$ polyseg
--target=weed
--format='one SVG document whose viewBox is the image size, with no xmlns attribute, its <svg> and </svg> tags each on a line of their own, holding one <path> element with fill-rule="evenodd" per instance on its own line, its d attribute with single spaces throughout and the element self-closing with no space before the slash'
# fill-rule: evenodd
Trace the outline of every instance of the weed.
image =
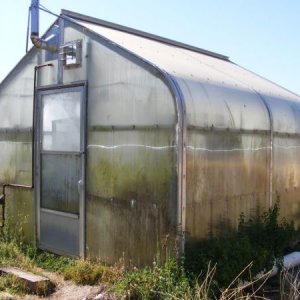
<svg viewBox="0 0 300 300">
<path fill-rule="evenodd" d="M 61 256 L 45 251 L 43 251 L 34 247 L 28 247 L 23 249 L 24 254 L 28 256 L 37 266 L 51 272 L 57 272 L 61 274 L 63 274 L 64 270 L 75 263 L 75 259 L 67 257 Z"/>
<path fill-rule="evenodd" d="M 112 290 L 117 296 L 125 295 L 127 299 L 188 299 L 192 292 L 187 278 L 182 265 L 173 260 L 169 260 L 162 266 L 158 266 L 154 264 L 153 268 L 147 267 L 140 270 L 135 270 L 124 273 L 122 277 L 114 286 Z"/>
<path fill-rule="evenodd" d="M 2 242 L 0 242 L 0 258 L 1 256 L 0 262 L 0 266 L 5 266 L 16 265 L 27 270 L 33 270 L 34 268 L 33 262 L 31 260 L 28 256 L 24 255 L 24 254 L 17 244 L 13 242 L 6 243 Z"/>
<path fill-rule="evenodd" d="M 290 240 L 295 236 L 296 232 L 292 223 L 288 223 L 285 219 L 279 220 L 279 203 L 277 202 L 272 208 L 258 217 L 246 220 L 244 215 L 241 215 L 237 231 L 232 230 L 228 232 L 217 235 L 205 241 L 196 241 L 188 243 L 186 250 L 185 267 L 192 276 L 199 276 L 201 281 L 207 272 L 208 261 L 217 267 L 213 282 L 214 290 L 228 286 L 239 273 L 251 262 L 253 262 L 249 271 L 242 273 L 239 277 L 239 281 L 250 281 L 260 272 L 264 270 L 267 271 L 272 268 L 276 259 L 276 263 L 280 264 Z M 240 282 L 236 281 L 236 285 Z"/>
<path fill-rule="evenodd" d="M 118 277 L 117 274 L 112 267 L 107 267 L 103 265 L 99 264 L 92 263 L 91 261 L 77 260 L 74 264 L 70 265 L 64 270 L 63 274 L 65 279 L 69 280 L 73 280 L 75 283 L 83 285 L 93 285 L 97 284 L 101 282 L 112 282 Z"/>
</svg>

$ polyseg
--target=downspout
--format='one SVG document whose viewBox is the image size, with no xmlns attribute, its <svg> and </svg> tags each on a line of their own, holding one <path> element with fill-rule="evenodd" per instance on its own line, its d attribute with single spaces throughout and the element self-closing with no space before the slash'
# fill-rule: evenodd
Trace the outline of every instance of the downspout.
<svg viewBox="0 0 300 300">
<path fill-rule="evenodd" d="M 34 46 L 38 48 L 46 50 L 52 52 L 57 52 L 59 48 L 55 45 L 50 45 L 47 40 L 43 40 L 43 39 L 39 37 L 39 0 L 32 0 L 31 3 L 30 9 L 31 13 L 31 33 L 30 38 Z"/>
</svg>

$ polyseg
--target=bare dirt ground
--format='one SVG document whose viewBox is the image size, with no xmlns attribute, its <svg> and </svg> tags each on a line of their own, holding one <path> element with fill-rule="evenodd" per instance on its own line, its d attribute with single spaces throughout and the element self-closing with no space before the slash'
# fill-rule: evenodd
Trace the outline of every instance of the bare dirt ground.
<svg viewBox="0 0 300 300">
<path fill-rule="evenodd" d="M 111 295 L 110 295 L 104 291 L 104 286 L 82 286 L 74 284 L 73 282 L 64 280 L 62 276 L 49 272 L 42 272 L 42 275 L 50 279 L 52 283 L 54 283 L 56 287 L 54 292 L 50 295 L 46 297 L 41 297 L 34 295 L 18 296 L 0 292 L 0 300 L 12 299 L 21 300 L 19 299 L 30 300 L 46 299 L 53 300 L 109 300 L 116 299 Z"/>
</svg>

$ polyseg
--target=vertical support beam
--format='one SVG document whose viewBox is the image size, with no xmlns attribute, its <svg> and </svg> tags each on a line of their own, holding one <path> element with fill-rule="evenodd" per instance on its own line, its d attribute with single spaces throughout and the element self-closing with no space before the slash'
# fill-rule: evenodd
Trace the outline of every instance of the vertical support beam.
<svg viewBox="0 0 300 300">
<path fill-rule="evenodd" d="M 59 18 L 59 42 L 58 49 L 61 49 L 61 48 L 64 43 L 64 36 L 65 22 L 63 18 Z M 63 63 L 61 55 L 59 50 L 58 61 L 58 66 L 57 70 L 58 70 L 57 78 L 57 82 L 58 84 L 62 84 L 63 82 Z"/>
<path fill-rule="evenodd" d="M 175 97 L 177 114 L 177 128 L 176 128 L 178 152 L 177 154 L 178 158 L 178 179 L 177 183 L 178 187 L 178 191 L 177 216 L 177 229 L 178 255 L 181 256 L 184 254 L 185 248 L 186 219 L 186 134 L 187 130 L 186 121 L 186 111 L 185 107 L 184 98 L 180 88 L 175 78 L 169 74 L 162 71 L 165 77 L 168 81 L 173 92 Z"/>
<path fill-rule="evenodd" d="M 80 242 L 79 249 L 81 258 L 86 258 L 86 162 L 87 128 L 87 83 L 86 81 L 82 87 L 81 110 L 81 143 L 80 147 L 81 153 L 81 166 L 82 170 L 81 177 L 82 175 L 80 186 L 79 214 L 79 244 Z"/>
<path fill-rule="evenodd" d="M 35 212 L 34 216 L 35 232 L 34 231 L 35 241 L 36 245 L 38 245 L 40 236 L 39 224 L 40 220 L 40 202 L 39 175 L 40 171 L 39 167 L 40 163 L 40 157 L 39 153 L 40 149 L 40 120 L 39 116 L 40 112 L 40 106 L 38 97 L 39 97 L 37 90 L 39 86 L 39 78 L 38 74 L 40 69 L 46 67 L 53 67 L 53 64 L 49 63 L 50 64 L 40 64 L 34 67 L 34 80 L 33 103 L 33 112 L 32 135 L 32 187 L 34 187 L 34 202 Z"/>
</svg>

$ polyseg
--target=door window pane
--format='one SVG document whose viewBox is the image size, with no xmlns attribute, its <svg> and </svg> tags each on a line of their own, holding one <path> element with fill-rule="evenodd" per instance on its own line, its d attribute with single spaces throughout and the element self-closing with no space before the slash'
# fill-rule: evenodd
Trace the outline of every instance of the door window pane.
<svg viewBox="0 0 300 300">
<path fill-rule="evenodd" d="M 64 93 L 45 95 L 42 96 L 43 111 L 42 126 L 42 149 L 50 151 L 73 151 L 80 152 L 80 133 L 81 97 L 81 92 L 66 92 Z"/>
<path fill-rule="evenodd" d="M 78 182 L 80 179 L 80 157 L 73 154 L 50 154 L 42 154 L 41 159 L 42 166 L 41 195 L 41 207 L 44 208 L 66 212 L 73 213 L 79 213 L 79 199 Z"/>
</svg>

